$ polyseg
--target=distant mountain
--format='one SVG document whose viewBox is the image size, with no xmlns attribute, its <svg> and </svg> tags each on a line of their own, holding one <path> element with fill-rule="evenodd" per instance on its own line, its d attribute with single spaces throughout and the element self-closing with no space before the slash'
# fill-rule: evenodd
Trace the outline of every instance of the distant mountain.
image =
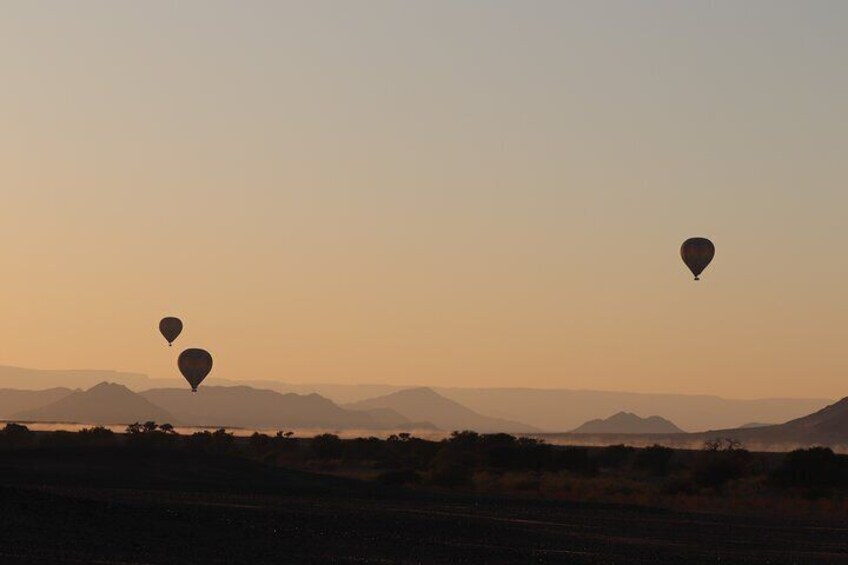
<svg viewBox="0 0 848 565">
<path fill-rule="evenodd" d="M 740 426 L 741 429 L 754 428 L 759 428 L 771 426 L 777 425 L 773 423 L 770 423 L 750 422 Z"/>
<path fill-rule="evenodd" d="M 0 387 L 5 388 L 24 390 L 40 390 L 58 387 L 79 388 L 87 389 L 103 382 L 119 383 L 130 388 L 134 388 L 150 380 L 145 374 L 103 370 L 43 370 L 31 369 L 8 366 L 0 366 Z"/>
<path fill-rule="evenodd" d="M 833 401 L 826 399 L 727 399 L 716 396 L 556 389 L 506 388 L 435 388 L 436 392 L 475 411 L 496 417 L 517 420 L 548 431 L 558 432 L 572 429 L 600 414 L 611 414 L 617 411 L 625 411 L 640 414 L 660 414 L 687 430 L 704 430 L 735 427 L 751 421 L 774 422 L 785 422 L 820 409 Z"/>
<path fill-rule="evenodd" d="M 392 409 L 412 421 L 431 421 L 437 428 L 448 431 L 459 430 L 471 430 L 483 433 L 500 432 L 509 432 L 518 433 L 540 431 L 535 428 L 519 422 L 489 417 L 478 413 L 427 388 L 415 388 L 398 391 L 384 396 L 345 405 L 345 407 L 356 410 Z"/>
<path fill-rule="evenodd" d="M 784 422 L 810 413 L 832 403 L 832 399 L 767 398 L 747 400 L 721 398 L 717 396 L 558 389 L 432 387 L 435 392 L 480 414 L 517 422 L 551 432 L 571 430 L 599 414 L 610 414 L 620 410 L 642 414 L 660 414 L 686 429 L 703 430 L 737 427 L 749 422 Z M 175 378 L 155 379 L 142 374 L 110 371 L 49 371 L 0 366 L 0 388 L 39 390 L 53 387 L 88 388 L 103 381 L 120 383 L 135 391 L 163 388 L 181 388 L 184 382 Z M 249 386 L 281 393 L 318 394 L 340 405 L 357 402 L 409 389 L 405 386 L 377 384 L 288 383 L 271 380 L 233 380 L 213 376 L 205 382 L 205 386 Z"/>
<path fill-rule="evenodd" d="M 439 428 L 429 422 L 414 422 L 394 410 L 387 408 L 376 408 L 363 411 L 370 416 L 374 421 L 382 427 L 389 429 L 405 429 L 426 430 L 424 429 L 435 430 Z"/>
<path fill-rule="evenodd" d="M 222 380 L 215 383 L 230 385 L 244 385 L 273 390 L 278 392 L 304 394 L 316 393 L 327 398 L 340 405 L 344 405 L 385 395 L 409 388 L 410 386 L 374 384 L 342 384 L 318 383 L 298 384 L 267 380 L 255 381 L 230 381 Z"/>
<path fill-rule="evenodd" d="M 700 435 L 730 437 L 741 440 L 745 444 L 753 444 L 765 446 L 781 444 L 790 445 L 824 445 L 831 446 L 848 445 L 848 396 L 837 402 L 809 415 L 778 425 L 730 429 L 712 431 Z"/>
<path fill-rule="evenodd" d="M 32 410 L 52 403 L 73 393 L 74 391 L 68 388 L 52 388 L 44 390 L 30 390 L 0 389 L 0 418 L 7 419 L 12 415 L 21 412 Z"/>
<path fill-rule="evenodd" d="M 186 388 L 174 389 L 153 389 L 140 393 L 144 398 L 174 414 L 183 422 L 191 425 L 272 428 L 373 429 L 412 429 L 411 422 L 399 414 L 384 410 L 373 413 L 345 409 L 317 394 L 302 395 L 286 394 L 243 386 L 226 387 L 214 386 L 202 386 L 196 394 Z"/>
<path fill-rule="evenodd" d="M 658 416 L 643 418 L 635 414 L 627 412 L 619 412 L 606 419 L 596 419 L 588 421 L 569 433 L 576 434 L 651 434 L 684 433 L 681 429 L 668 420 Z"/>
<path fill-rule="evenodd" d="M 103 382 L 85 391 L 74 392 L 42 407 L 13 414 L 11 419 L 22 421 L 61 422 L 72 422 L 98 424 L 126 424 L 138 421 L 153 420 L 162 423 L 166 422 L 174 424 L 179 423 L 173 415 L 122 385 Z"/>
<path fill-rule="evenodd" d="M 752 421 L 773 422 L 784 422 L 822 408 L 834 400 L 823 398 L 791 398 L 731 399 L 710 395 L 676 394 L 533 388 L 485 388 L 429 387 L 435 392 L 476 412 L 493 417 L 521 422 L 536 428 L 557 432 L 572 429 L 601 414 L 622 410 L 639 414 L 660 414 L 686 429 L 699 430 L 733 427 Z M 343 406 L 415 387 L 392 385 L 367 384 L 349 385 L 322 383 L 296 384 L 272 381 L 234 381 L 220 380 L 215 383 L 243 384 L 284 392 L 308 393 L 315 392 Z"/>
</svg>

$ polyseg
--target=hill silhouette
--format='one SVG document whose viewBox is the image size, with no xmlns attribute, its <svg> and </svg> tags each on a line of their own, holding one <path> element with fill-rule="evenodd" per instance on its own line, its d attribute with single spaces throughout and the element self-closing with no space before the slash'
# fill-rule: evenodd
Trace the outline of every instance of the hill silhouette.
<svg viewBox="0 0 848 565">
<path fill-rule="evenodd" d="M 744 447 L 754 450 L 771 451 L 785 451 L 803 447 L 824 446 L 844 450 L 848 445 L 848 396 L 839 401 L 815 412 L 781 424 L 745 426 L 690 433 L 680 432 L 676 433 L 648 432 L 643 433 L 599 432 L 593 436 L 588 432 L 549 433 L 531 434 L 532 437 L 536 437 L 557 443 L 574 443 L 588 445 L 613 445 L 617 443 L 626 443 L 633 446 L 648 446 L 658 443 L 662 445 L 681 448 L 698 448 L 703 446 L 705 442 L 723 438 L 740 441 Z"/>
<path fill-rule="evenodd" d="M 712 431 L 705 435 L 723 435 L 735 438 L 747 443 L 765 444 L 826 445 L 831 446 L 848 445 L 848 396 L 837 402 L 811 414 L 787 422 L 783 424 L 754 427 L 749 427 Z"/>
<path fill-rule="evenodd" d="M 389 429 L 396 429 L 437 430 L 436 426 L 429 422 L 413 422 L 408 418 L 402 415 L 395 410 L 388 408 L 375 408 L 365 411 L 374 421 L 382 427 Z"/>
<path fill-rule="evenodd" d="M 536 428 L 519 422 L 485 416 L 441 395 L 429 388 L 422 387 L 403 390 L 383 396 L 350 404 L 344 406 L 356 410 L 391 409 L 411 420 L 431 422 L 441 430 L 473 430 L 481 433 L 502 432 L 511 432 L 516 433 L 540 431 Z"/>
<path fill-rule="evenodd" d="M 569 433 L 578 434 L 649 434 L 684 433 L 681 429 L 667 419 L 657 416 L 643 418 L 635 414 L 627 412 L 619 412 L 607 418 L 590 420 Z"/>
<path fill-rule="evenodd" d="M 36 409 L 57 401 L 72 394 L 74 391 L 68 388 L 60 387 L 43 390 L 32 390 L 0 389 L 0 418 L 8 418 L 17 413 Z"/>
<path fill-rule="evenodd" d="M 181 421 L 191 425 L 204 426 L 226 426 L 272 428 L 331 428 L 364 429 L 411 428 L 411 423 L 401 415 L 383 410 L 373 416 L 367 412 L 343 409 L 331 401 L 317 394 L 302 395 L 281 393 L 244 386 L 223 387 L 219 386 L 204 386 L 198 393 L 192 393 L 187 389 L 153 389 L 139 393 L 147 400 L 176 415 Z"/>
<path fill-rule="evenodd" d="M 85 391 L 77 391 L 39 408 L 19 412 L 12 415 L 13 419 L 24 421 L 63 422 L 73 422 L 99 424 L 120 424 L 151 420 L 159 422 L 179 423 L 172 414 L 156 405 L 122 385 L 103 382 Z"/>
<path fill-rule="evenodd" d="M 708 395 L 665 394 L 582 390 L 517 388 L 437 388 L 436 392 L 478 412 L 502 418 L 520 421 L 544 430 L 558 432 L 572 429 L 591 419 L 621 411 L 643 414 L 661 414 L 683 428 L 693 431 L 735 427 L 752 421 L 771 422 L 783 422 L 803 416 L 832 403 L 832 399 L 769 398 L 763 399 L 730 399 Z"/>
</svg>

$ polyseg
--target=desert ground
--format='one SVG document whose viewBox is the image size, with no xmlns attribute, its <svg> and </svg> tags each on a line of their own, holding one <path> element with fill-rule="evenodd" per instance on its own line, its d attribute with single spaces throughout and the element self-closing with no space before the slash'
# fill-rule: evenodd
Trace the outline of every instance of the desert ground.
<svg viewBox="0 0 848 565">
<path fill-rule="evenodd" d="M 395 487 L 275 467 L 240 458 L 195 453 L 131 450 L 121 447 L 9 449 L 0 454 L 0 561 L 6 564 L 101 563 L 117 564 L 228 563 L 440 563 L 648 563 L 848 563 L 848 525 L 841 519 L 801 518 L 778 515 L 752 517 L 711 513 L 680 512 L 632 506 L 568 502 L 510 496 L 497 496 Z"/>
</svg>

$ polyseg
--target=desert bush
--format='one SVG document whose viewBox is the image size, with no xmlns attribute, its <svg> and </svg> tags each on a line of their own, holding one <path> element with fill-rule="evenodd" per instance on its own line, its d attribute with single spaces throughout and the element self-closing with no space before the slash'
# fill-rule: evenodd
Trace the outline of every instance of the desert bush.
<svg viewBox="0 0 848 565">
<path fill-rule="evenodd" d="M 248 444 L 252 452 L 257 455 L 262 455 L 268 452 L 271 447 L 272 443 L 271 437 L 263 433 L 255 432 L 249 437 Z"/>
<path fill-rule="evenodd" d="M 445 442 L 442 448 L 438 451 L 433 459 L 430 477 L 432 483 L 439 486 L 452 487 L 467 486 L 471 484 L 475 465 L 473 452 L 465 449 L 450 442 Z"/>
<path fill-rule="evenodd" d="M 0 433 L 0 445 L 14 448 L 30 446 L 34 443 L 34 433 L 30 431 L 27 426 L 14 423 L 7 423 Z"/>
<path fill-rule="evenodd" d="M 159 425 L 153 421 L 148 421 L 143 423 L 136 422 L 127 426 L 126 431 L 126 435 L 127 445 L 136 448 L 152 448 L 171 447 L 175 445 L 177 436 L 176 432 L 170 424 Z"/>
<path fill-rule="evenodd" d="M 190 435 L 185 438 L 185 444 L 189 449 L 197 451 L 206 451 L 212 443 L 212 436 L 211 432 L 204 430 L 205 431 L 196 432 Z"/>
<path fill-rule="evenodd" d="M 590 459 L 588 448 L 582 447 L 563 447 L 555 450 L 553 456 L 551 467 L 554 471 L 565 470 L 574 473 L 586 475 L 594 475 L 596 472 L 595 462 Z"/>
<path fill-rule="evenodd" d="M 450 437 L 445 441 L 455 447 L 461 449 L 468 451 L 472 451 L 476 449 L 478 441 L 480 440 L 480 436 L 477 432 L 467 431 L 453 431 Z"/>
<path fill-rule="evenodd" d="M 81 443 L 88 445 L 112 445 L 117 443 L 117 439 L 116 435 L 111 429 L 101 426 L 96 426 L 94 427 L 81 429 L 77 434 L 80 439 Z"/>
<path fill-rule="evenodd" d="M 233 450 L 234 444 L 234 437 L 232 433 L 228 432 L 224 428 L 220 428 L 211 434 L 212 439 L 211 448 L 212 452 L 220 454 L 228 453 Z"/>
<path fill-rule="evenodd" d="M 693 479 L 697 485 L 707 487 L 719 487 L 732 480 L 738 479 L 747 475 L 749 459 L 749 453 L 743 449 L 729 452 L 705 453 L 696 459 L 693 471 Z"/>
<path fill-rule="evenodd" d="M 227 454 L 234 451 L 234 438 L 232 433 L 227 432 L 223 427 L 213 432 L 206 430 L 195 433 L 185 438 L 185 442 L 188 448 L 192 450 L 221 455 Z"/>
<path fill-rule="evenodd" d="M 732 451 L 741 450 L 743 446 L 741 441 L 737 439 L 728 437 L 718 437 L 716 438 L 708 439 L 704 441 L 703 448 L 704 451 Z"/>
<path fill-rule="evenodd" d="M 674 454 L 674 449 L 667 447 L 658 445 L 654 445 L 649 447 L 641 449 L 636 453 L 634 460 L 634 467 L 655 476 L 664 476 L 668 474 Z"/>
<path fill-rule="evenodd" d="M 273 448 L 282 452 L 290 452 L 297 451 L 300 444 L 298 439 L 294 437 L 294 433 L 291 431 L 278 431 L 272 439 Z"/>
<path fill-rule="evenodd" d="M 633 447 L 620 444 L 604 447 L 597 455 L 595 460 L 598 467 L 608 469 L 621 469 L 629 464 L 636 449 Z"/>
<path fill-rule="evenodd" d="M 358 462 L 375 461 L 384 461 L 387 448 L 387 443 L 395 441 L 407 441 L 396 439 L 398 436 L 392 436 L 385 442 L 375 437 L 357 438 L 344 442 L 343 449 L 343 457 L 345 461 L 354 461 Z"/>
<path fill-rule="evenodd" d="M 341 457 L 343 453 L 343 443 L 337 435 L 326 433 L 312 437 L 311 444 L 311 449 L 316 458 L 321 459 L 337 459 Z"/>
<path fill-rule="evenodd" d="M 45 434 L 40 438 L 38 443 L 40 447 L 49 448 L 63 448 L 79 446 L 83 443 L 78 432 L 73 432 L 62 430 L 57 430 L 46 434 Z"/>
<path fill-rule="evenodd" d="M 786 454 L 782 466 L 775 470 L 770 477 L 772 484 L 784 486 L 827 488 L 838 486 L 848 485 L 848 456 L 835 454 L 830 448 L 822 447 L 815 447 L 807 449 L 799 449 Z"/>
</svg>

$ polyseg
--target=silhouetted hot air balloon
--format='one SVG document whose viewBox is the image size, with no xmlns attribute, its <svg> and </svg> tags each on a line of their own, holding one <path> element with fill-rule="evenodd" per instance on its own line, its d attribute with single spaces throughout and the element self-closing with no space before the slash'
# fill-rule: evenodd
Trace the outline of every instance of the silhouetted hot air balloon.
<svg viewBox="0 0 848 565">
<path fill-rule="evenodd" d="M 696 237 L 686 240 L 681 247 L 681 256 L 684 262 L 695 276 L 695 281 L 700 280 L 699 276 L 710 263 L 715 255 L 715 248 L 712 242 L 706 238 Z"/>
<path fill-rule="evenodd" d="M 165 317 L 160 321 L 159 326 L 160 332 L 168 342 L 170 347 L 180 334 L 183 328 L 183 325 L 180 319 L 173 317 Z"/>
<path fill-rule="evenodd" d="M 196 392 L 197 388 L 210 372 L 212 368 L 213 362 L 212 356 L 206 351 L 202 349 L 191 348 L 186 350 L 181 353 L 178 359 L 178 366 L 180 371 L 184 377 L 192 387 L 192 392 Z"/>
</svg>

